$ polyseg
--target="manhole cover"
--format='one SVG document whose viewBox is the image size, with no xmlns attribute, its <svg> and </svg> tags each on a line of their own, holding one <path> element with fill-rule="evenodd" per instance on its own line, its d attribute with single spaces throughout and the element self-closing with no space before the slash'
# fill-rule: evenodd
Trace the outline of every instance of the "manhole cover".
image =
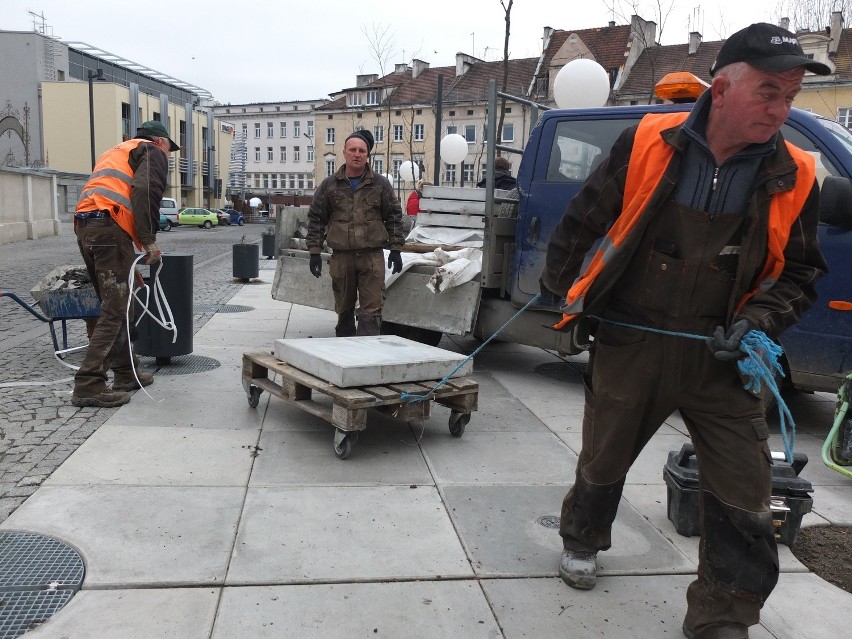
<svg viewBox="0 0 852 639">
<path fill-rule="evenodd" d="M 34 533 L 2 531 L 0 535 L 0 565 L 3 569 L 0 573 L 0 639 L 12 639 L 21 635 L 47 620 L 67 603 L 80 588 L 85 574 L 85 568 L 81 557 L 73 548 L 55 539 Z"/>
<path fill-rule="evenodd" d="M 560 523 L 560 516 L 547 515 L 549 516 L 541 516 L 536 520 L 538 524 L 543 526 L 547 528 L 555 529 L 559 529 Z"/>
<path fill-rule="evenodd" d="M 553 363 L 542 364 L 535 367 L 534 371 L 538 374 L 559 381 L 576 381 L 581 379 L 586 370 L 586 363 L 564 362 L 551 362 Z"/>
<path fill-rule="evenodd" d="M 232 313 L 247 312 L 255 309 L 251 306 L 228 304 L 195 304 L 193 310 L 194 314 L 219 313 Z"/>
<path fill-rule="evenodd" d="M 148 357 L 143 359 L 143 366 L 140 368 L 149 372 L 154 372 L 155 376 L 166 375 L 184 375 L 213 370 L 221 366 L 221 364 L 218 360 L 208 357 L 189 354 L 189 355 L 176 356 L 172 357 L 170 363 L 157 366 L 148 361 Z"/>
</svg>

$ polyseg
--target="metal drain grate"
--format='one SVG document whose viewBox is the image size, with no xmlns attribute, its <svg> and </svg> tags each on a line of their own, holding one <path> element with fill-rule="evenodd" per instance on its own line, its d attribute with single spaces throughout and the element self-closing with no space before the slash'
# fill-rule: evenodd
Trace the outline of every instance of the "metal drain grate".
<svg viewBox="0 0 852 639">
<path fill-rule="evenodd" d="M 540 525 L 552 529 L 559 529 L 560 523 L 560 517 L 558 516 L 549 515 L 540 517 L 535 521 Z"/>
<path fill-rule="evenodd" d="M 242 305 L 228 304 L 195 304 L 193 310 L 194 314 L 221 313 L 232 313 L 247 312 L 255 309 L 254 307 Z"/>
<path fill-rule="evenodd" d="M 166 375 L 185 375 L 213 370 L 221 366 L 221 363 L 217 360 L 209 357 L 194 355 L 185 355 L 172 357 L 170 364 L 158 366 L 154 366 L 143 359 L 144 364 L 140 368 L 145 371 L 152 372 L 157 376 Z"/>
<path fill-rule="evenodd" d="M 536 366 L 534 370 L 537 374 L 559 381 L 578 381 L 586 371 L 586 363 L 564 362 L 554 362 Z"/>
<path fill-rule="evenodd" d="M 85 574 L 85 568 L 81 557 L 74 549 L 56 539 L 33 533 L 0 531 L 0 566 L 4 567 L 0 575 L 0 639 L 12 639 L 21 635 L 47 620 L 67 603 L 80 588 Z"/>
</svg>

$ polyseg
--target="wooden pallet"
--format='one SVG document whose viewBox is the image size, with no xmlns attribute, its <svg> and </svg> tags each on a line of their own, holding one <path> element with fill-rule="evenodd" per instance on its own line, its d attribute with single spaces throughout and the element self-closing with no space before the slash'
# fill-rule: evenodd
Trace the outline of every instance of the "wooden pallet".
<svg viewBox="0 0 852 639">
<path fill-rule="evenodd" d="M 242 380 L 250 406 L 257 407 L 261 392 L 265 391 L 331 423 L 336 428 L 335 451 L 341 459 L 347 457 L 356 438 L 349 438 L 347 450 L 347 435 L 366 429 L 367 411 L 372 408 L 405 421 L 422 421 L 430 418 L 431 401 L 451 408 L 449 426 L 452 436 L 461 437 L 472 412 L 478 409 L 478 383 L 468 378 L 452 378 L 438 388 L 439 380 L 344 388 L 340 387 L 307 373 L 268 353 L 255 352 L 243 354 Z M 332 405 L 316 402 L 313 398 L 314 391 L 332 399 Z M 424 399 L 412 401 L 402 394 L 424 396 L 435 391 Z M 280 384 L 271 378 L 276 374 L 281 376 Z"/>
</svg>

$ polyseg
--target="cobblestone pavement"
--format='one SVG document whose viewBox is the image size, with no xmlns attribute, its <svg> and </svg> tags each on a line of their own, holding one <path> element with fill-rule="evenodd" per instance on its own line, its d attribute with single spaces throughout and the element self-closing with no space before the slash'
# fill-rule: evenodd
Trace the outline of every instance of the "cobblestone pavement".
<svg viewBox="0 0 852 639">
<path fill-rule="evenodd" d="M 54 355 L 48 324 L 34 317 L 12 299 L 0 297 L 0 521 L 5 520 L 68 457 L 118 409 L 76 408 L 69 403 L 74 371 L 57 361 Z M 248 224 L 207 230 L 182 227 L 158 234 L 158 243 L 164 253 L 192 254 L 194 275 L 193 289 L 194 305 L 202 311 L 194 315 L 193 329 L 196 333 L 215 313 L 210 306 L 229 301 L 244 283 L 232 277 L 232 243 L 258 242 L 267 224 Z M 63 223 L 60 236 L 0 245 L 0 290 L 10 291 L 29 304 L 34 303 L 29 291 L 44 274 L 60 265 L 83 264 L 70 223 Z M 85 326 L 81 320 L 67 321 L 69 346 L 84 344 Z"/>
</svg>

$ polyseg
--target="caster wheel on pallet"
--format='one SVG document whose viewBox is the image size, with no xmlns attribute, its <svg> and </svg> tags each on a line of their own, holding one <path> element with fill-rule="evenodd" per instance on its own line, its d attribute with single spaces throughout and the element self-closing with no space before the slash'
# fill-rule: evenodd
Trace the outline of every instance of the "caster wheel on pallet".
<svg viewBox="0 0 852 639">
<path fill-rule="evenodd" d="M 464 434 L 465 427 L 470 420 L 471 416 L 469 413 L 462 413 L 453 411 L 449 419 L 449 428 L 450 434 L 454 437 L 460 437 Z"/>
<path fill-rule="evenodd" d="M 336 456 L 342 460 L 348 458 L 351 452 L 353 446 L 357 440 L 357 432 L 349 432 L 337 430 L 335 434 L 333 445 Z"/>
<path fill-rule="evenodd" d="M 255 408 L 259 405 L 259 401 L 262 391 L 261 389 L 255 386 L 252 386 L 249 391 L 248 397 L 248 401 L 250 408 Z"/>
</svg>

